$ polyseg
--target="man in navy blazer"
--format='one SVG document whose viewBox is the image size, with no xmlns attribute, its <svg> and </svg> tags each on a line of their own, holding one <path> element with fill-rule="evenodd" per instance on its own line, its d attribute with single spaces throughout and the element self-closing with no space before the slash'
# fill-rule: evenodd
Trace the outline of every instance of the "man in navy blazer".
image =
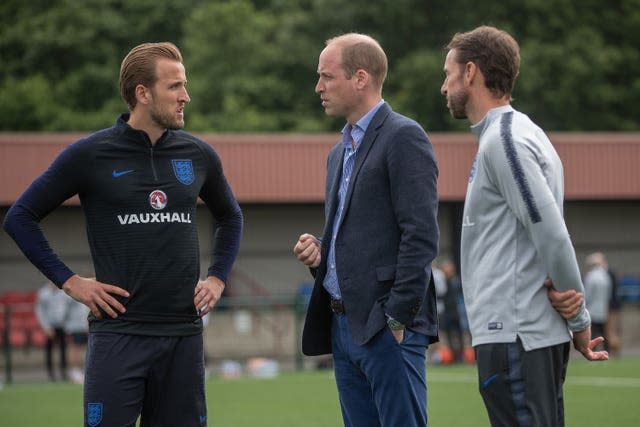
<svg viewBox="0 0 640 427">
<path fill-rule="evenodd" d="M 325 213 L 326 223 L 321 240 L 310 234 L 301 235 L 293 250 L 299 260 L 311 268 L 315 283 L 307 313 L 302 342 L 303 352 L 308 355 L 333 354 L 334 367 L 344 424 L 349 427 L 400 426 L 423 426 L 427 425 L 426 354 L 428 344 L 439 340 L 435 293 L 430 266 L 437 254 L 439 233 L 437 222 L 437 166 L 435 156 L 427 135 L 418 123 L 393 111 L 382 98 L 382 88 L 387 72 L 387 58 L 379 43 L 367 35 L 350 33 L 328 40 L 319 58 L 317 92 L 327 115 L 346 118 L 341 140 L 330 152 L 327 163 Z"/>
</svg>

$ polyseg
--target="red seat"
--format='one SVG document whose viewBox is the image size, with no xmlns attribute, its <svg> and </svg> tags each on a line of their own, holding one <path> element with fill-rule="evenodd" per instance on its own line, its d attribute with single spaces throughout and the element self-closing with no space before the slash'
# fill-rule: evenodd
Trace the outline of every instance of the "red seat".
<svg viewBox="0 0 640 427">
<path fill-rule="evenodd" d="M 44 347 L 46 343 L 47 338 L 45 334 L 41 328 L 36 328 L 38 329 L 34 329 L 30 330 L 30 344 L 33 346 L 40 347 Z"/>
<path fill-rule="evenodd" d="M 11 346 L 15 348 L 20 347 L 26 347 L 28 340 L 27 331 L 24 329 L 12 329 L 9 334 L 9 342 Z"/>
<path fill-rule="evenodd" d="M 7 291 L 0 295 L 0 303 L 11 304 L 27 303 L 32 302 L 31 299 L 32 298 L 28 292 L 20 291 Z"/>
<path fill-rule="evenodd" d="M 38 291 L 37 289 L 35 290 L 27 291 L 25 297 L 25 303 L 29 303 L 35 305 L 35 304 L 37 300 Z"/>
<path fill-rule="evenodd" d="M 2 343 L 5 328 L 9 328 L 8 343 L 15 348 L 25 348 L 32 345 L 37 346 L 44 346 L 46 342 L 46 337 L 37 319 L 34 301 L 37 292 L 8 291 L 0 296 L 0 343 Z M 6 320 L 6 310 L 9 310 L 9 318 Z M 8 326 L 5 320 L 9 321 Z"/>
<path fill-rule="evenodd" d="M 27 325 L 27 320 L 28 316 L 25 312 L 17 311 L 12 310 L 10 314 L 9 324 L 10 330 L 19 329 L 26 329 Z"/>
<path fill-rule="evenodd" d="M 35 312 L 29 312 L 25 318 L 23 319 L 24 325 L 27 329 L 32 330 L 37 329 L 41 329 L 41 326 L 39 321 L 36 316 Z"/>
</svg>

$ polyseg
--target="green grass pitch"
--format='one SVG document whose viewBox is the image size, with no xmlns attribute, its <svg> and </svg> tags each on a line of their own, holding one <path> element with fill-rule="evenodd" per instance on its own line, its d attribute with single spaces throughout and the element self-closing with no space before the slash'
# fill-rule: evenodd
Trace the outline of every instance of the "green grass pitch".
<svg viewBox="0 0 640 427">
<path fill-rule="evenodd" d="M 330 427 L 342 425 L 334 382 L 331 371 L 284 373 L 273 379 L 240 378 L 236 380 L 211 379 L 207 382 L 208 426 L 213 427 Z M 565 388 L 566 426 L 596 427 L 609 426 L 640 426 L 640 359 L 613 360 L 603 363 L 590 363 L 576 358 L 571 361 Z M 82 387 L 69 384 L 33 383 L 6 385 L 0 391 L 0 427 L 69 427 L 82 425 Z M 477 391 L 475 366 L 427 366 L 429 427 L 477 427 L 488 426 L 488 420 L 480 397 Z"/>
</svg>

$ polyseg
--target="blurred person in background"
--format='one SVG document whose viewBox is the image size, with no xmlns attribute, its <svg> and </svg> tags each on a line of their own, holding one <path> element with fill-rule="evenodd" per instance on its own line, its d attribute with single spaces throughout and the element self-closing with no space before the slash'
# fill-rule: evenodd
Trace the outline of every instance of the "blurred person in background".
<svg viewBox="0 0 640 427">
<path fill-rule="evenodd" d="M 613 284 L 612 278 L 608 271 L 606 259 L 602 253 L 596 252 L 587 256 L 585 262 L 588 269 L 584 277 L 585 297 L 586 306 L 591 316 L 591 328 L 592 338 L 600 336 L 606 336 L 605 326 L 608 321 Z M 599 345 L 598 349 L 606 349 L 607 345 L 606 341 Z"/>
<path fill-rule="evenodd" d="M 446 292 L 443 299 L 444 303 L 444 308 L 442 316 L 440 316 L 441 322 L 440 328 L 444 332 L 448 345 L 453 353 L 454 362 L 459 363 L 463 362 L 465 342 L 464 335 L 466 320 L 466 313 L 464 305 L 462 287 L 455 264 L 452 261 L 446 260 L 441 264 L 441 268 L 444 275 L 446 286 Z"/>
<path fill-rule="evenodd" d="M 444 299 L 447 292 L 447 286 L 445 274 L 436 261 L 434 261 L 431 266 L 431 274 L 433 278 L 434 283 L 437 302 L 437 309 L 439 317 L 442 318 L 444 313 L 445 309 Z"/>
<path fill-rule="evenodd" d="M 606 257 L 603 253 L 604 266 L 610 277 L 612 286 L 609 307 L 609 312 L 605 326 L 605 330 L 604 334 L 605 340 L 605 348 L 609 351 L 610 355 L 619 356 L 621 351 L 622 344 L 621 340 L 622 330 L 622 326 L 620 316 L 620 311 L 622 306 L 622 302 L 619 293 L 618 275 L 610 268 Z"/>
<path fill-rule="evenodd" d="M 613 356 L 619 356 L 621 349 L 621 330 L 620 311 L 622 304 L 621 298 L 618 294 L 618 278 L 616 274 L 609 265 L 606 256 L 601 252 L 592 253 L 593 258 L 590 262 L 605 269 L 610 279 L 611 288 L 607 318 L 604 325 L 604 348 Z M 589 265 L 589 260 L 586 264 Z"/>
<path fill-rule="evenodd" d="M 59 352 L 59 369 L 60 379 L 64 381 L 68 380 L 67 369 L 67 335 L 65 331 L 65 320 L 71 300 L 63 291 L 56 287 L 53 283 L 50 282 L 39 288 L 36 299 L 35 310 L 36 316 L 46 337 L 45 350 L 45 364 L 47 371 L 48 377 L 52 382 L 57 379 L 54 368 L 53 359 L 54 348 L 58 346 Z"/>
<path fill-rule="evenodd" d="M 88 316 L 90 312 L 89 308 L 80 302 L 69 298 L 69 302 L 65 318 L 64 327 L 66 334 L 70 337 L 68 357 L 69 365 L 68 377 L 70 381 L 76 384 L 83 384 L 84 380 L 84 365 L 85 351 L 88 340 Z"/>
<path fill-rule="evenodd" d="M 428 273 L 429 269 L 431 273 L 429 280 L 433 279 L 436 298 L 436 302 L 439 325 L 442 328 L 442 321 L 445 310 L 444 298 L 446 294 L 447 288 L 446 279 L 442 270 L 441 270 L 437 260 L 434 260 L 429 267 L 425 269 Z M 428 362 L 435 364 L 446 363 L 450 363 L 452 357 L 448 357 L 449 354 L 447 346 L 447 342 L 439 341 L 429 345 L 427 356 L 428 358 Z"/>
</svg>

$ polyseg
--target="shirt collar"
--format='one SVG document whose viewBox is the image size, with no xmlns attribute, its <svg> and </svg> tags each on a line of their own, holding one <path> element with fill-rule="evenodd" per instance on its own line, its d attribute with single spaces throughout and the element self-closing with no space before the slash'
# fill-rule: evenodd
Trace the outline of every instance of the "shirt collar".
<svg viewBox="0 0 640 427">
<path fill-rule="evenodd" d="M 347 150 L 351 150 L 351 140 L 355 141 L 355 151 L 359 147 L 364 135 L 375 115 L 385 102 L 383 98 L 363 116 L 358 121 L 353 127 L 348 123 L 342 128 L 342 137 L 341 141 Z"/>
<path fill-rule="evenodd" d="M 509 104 L 502 106 L 493 108 L 488 111 L 481 121 L 470 127 L 472 132 L 479 138 L 490 123 L 491 123 L 498 117 L 504 113 L 510 111 L 514 111 L 513 107 Z"/>
</svg>

